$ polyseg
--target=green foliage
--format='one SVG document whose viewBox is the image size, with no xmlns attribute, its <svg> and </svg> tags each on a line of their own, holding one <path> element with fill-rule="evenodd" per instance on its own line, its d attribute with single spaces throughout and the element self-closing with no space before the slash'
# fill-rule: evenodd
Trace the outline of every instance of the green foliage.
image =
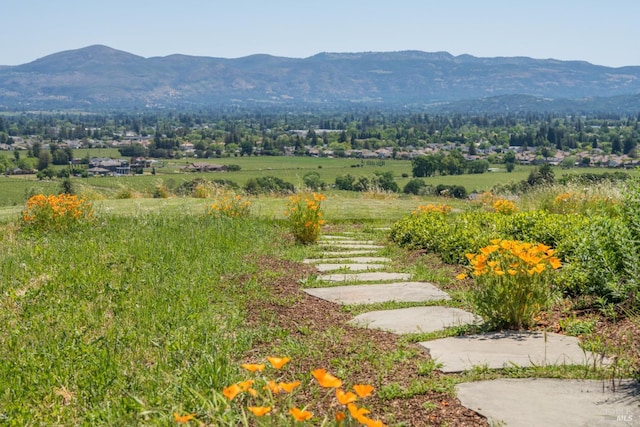
<svg viewBox="0 0 640 427">
<path fill-rule="evenodd" d="M 293 193 L 295 190 L 294 185 L 279 178 L 274 176 L 265 176 L 263 177 L 258 177 L 249 179 L 244 188 L 248 194 L 258 194 L 262 193 L 281 194 Z"/>
<path fill-rule="evenodd" d="M 83 228 L 72 234 L 24 235 L 20 233 L 0 242 L 0 306 L 12 308 L 0 310 L 0 324 L 14 326 L 2 328 L 0 354 L 0 414 L 7 425 L 56 425 L 62 420 L 68 425 L 166 425 L 172 413 L 182 407 L 201 408 L 202 396 L 210 397 L 213 389 L 219 390 L 231 382 L 237 371 L 233 358 L 249 351 L 255 338 L 269 339 L 263 330 L 246 325 L 246 301 L 260 301 L 269 291 L 255 281 L 256 254 L 272 252 L 277 230 L 273 223 L 253 218 L 249 221 L 217 221 L 178 214 L 111 218 L 103 218 L 92 228 Z"/>
<path fill-rule="evenodd" d="M 324 190 L 327 184 L 321 180 L 320 173 L 313 171 L 305 174 L 303 178 L 304 185 L 308 188 L 313 191 Z"/>
<path fill-rule="evenodd" d="M 322 202 L 326 199 L 324 195 L 316 193 L 311 194 L 313 195 L 303 197 L 299 195 L 290 196 L 287 205 L 286 215 L 288 222 L 289 228 L 298 243 L 305 244 L 312 244 L 318 241 L 320 233 L 321 227 L 324 223 L 322 206 Z"/>
<path fill-rule="evenodd" d="M 67 193 L 56 195 L 52 195 L 46 196 L 42 194 L 38 194 L 31 197 L 27 200 L 26 205 L 22 213 L 22 224 L 23 228 L 32 232 L 41 233 L 49 231 L 68 231 L 90 222 L 94 215 L 91 203 L 84 199 Z"/>
<path fill-rule="evenodd" d="M 535 317 L 550 304 L 552 294 L 551 283 L 551 275 L 561 264 L 558 258 L 554 256 L 555 251 L 546 245 L 526 243 L 514 240 L 493 239 L 488 246 L 481 248 L 477 254 L 466 254 L 471 266 L 470 273 L 474 280 L 470 294 L 470 299 L 476 313 L 483 317 L 488 326 L 498 329 L 505 328 L 518 329 L 535 324 Z M 466 273 L 458 278 L 467 278 Z"/>
<path fill-rule="evenodd" d="M 574 295 L 589 295 L 603 298 L 605 302 L 637 304 L 638 297 L 639 247 L 638 231 L 640 205 L 637 187 L 629 185 L 623 217 L 617 214 L 609 217 L 606 210 L 577 213 L 551 213 L 543 211 L 527 211 L 504 215 L 492 212 L 472 211 L 445 215 L 433 213 L 409 216 L 393 225 L 390 235 L 391 239 L 402 246 L 415 249 L 422 249 L 438 254 L 446 263 L 465 263 L 465 253 L 475 253 L 492 239 L 498 238 L 540 243 L 555 248 L 563 263 L 563 267 L 556 279 L 558 287 L 563 292 Z"/>
<path fill-rule="evenodd" d="M 417 178 L 413 178 L 405 185 L 403 189 L 403 193 L 408 194 L 420 195 L 425 189 L 427 185 L 423 179 Z"/>
</svg>

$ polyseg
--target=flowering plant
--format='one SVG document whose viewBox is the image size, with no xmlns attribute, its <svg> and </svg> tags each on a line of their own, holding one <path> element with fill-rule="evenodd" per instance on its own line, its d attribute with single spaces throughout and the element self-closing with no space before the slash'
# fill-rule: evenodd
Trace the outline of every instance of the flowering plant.
<svg viewBox="0 0 640 427">
<path fill-rule="evenodd" d="M 299 195 L 290 196 L 287 205 L 287 209 L 284 214 L 288 219 L 290 229 L 298 242 L 304 244 L 311 244 L 317 242 L 320 232 L 321 226 L 324 224 L 322 206 L 322 202 L 326 200 L 325 196 L 314 192 L 311 196 L 307 196 L 303 197 Z"/>
<path fill-rule="evenodd" d="M 441 204 L 433 205 L 435 204 L 429 204 L 427 205 L 422 205 L 418 206 L 416 210 L 411 213 L 414 215 L 429 213 L 433 213 L 432 212 L 444 214 L 451 212 L 451 208 L 449 205 Z"/>
<path fill-rule="evenodd" d="M 495 327 L 518 328 L 530 326 L 533 322 L 535 317 L 549 302 L 551 295 L 550 277 L 552 271 L 561 267 L 561 261 L 554 255 L 555 251 L 548 246 L 510 240 L 494 239 L 489 246 L 481 248 L 478 254 L 465 254 L 470 264 L 470 275 L 476 280 L 471 292 L 471 300 L 478 314 Z M 458 275 L 458 279 L 464 279 L 469 275 L 465 273 Z"/>
<path fill-rule="evenodd" d="M 310 393 L 305 393 L 305 396 L 314 395 L 325 401 L 325 406 L 331 408 L 331 413 L 318 416 L 313 413 L 314 404 L 301 404 L 296 394 L 303 386 L 300 381 L 284 381 L 284 375 L 273 377 L 264 375 L 263 372 L 280 371 L 291 360 L 287 357 L 267 357 L 268 363 L 247 363 L 240 365 L 250 373 L 251 377 L 223 388 L 222 392 L 228 403 L 224 409 L 225 413 L 219 416 L 226 420 L 241 418 L 243 425 L 291 425 L 308 422 L 312 425 L 327 425 L 342 426 L 353 425 L 354 421 L 369 427 L 385 427 L 382 421 L 369 418 L 370 411 L 358 403 L 371 395 L 374 390 L 373 386 L 366 384 L 355 384 L 350 391 L 345 389 L 341 380 L 322 368 L 311 371 L 311 375 L 315 381 L 310 384 L 318 386 L 324 393 L 314 390 Z M 175 412 L 173 420 L 179 423 L 186 423 L 195 418 L 195 414 L 181 415 Z M 235 413 L 236 417 L 230 416 L 230 413 Z"/>
<path fill-rule="evenodd" d="M 213 204 L 209 207 L 208 214 L 216 218 L 223 217 L 233 218 L 249 216 L 250 212 L 251 202 L 245 199 L 240 195 L 239 195 L 225 193 L 215 199 Z"/>
<path fill-rule="evenodd" d="M 65 230 L 89 220 L 93 217 L 94 213 L 91 204 L 86 200 L 75 195 L 65 194 L 44 196 L 43 194 L 33 195 L 26 203 L 26 206 L 22 213 L 22 222 L 28 228 L 43 230 Z"/>
<path fill-rule="evenodd" d="M 494 211 L 505 215 L 509 215 L 517 211 L 515 204 L 513 201 L 505 199 L 497 199 L 492 205 Z"/>
</svg>

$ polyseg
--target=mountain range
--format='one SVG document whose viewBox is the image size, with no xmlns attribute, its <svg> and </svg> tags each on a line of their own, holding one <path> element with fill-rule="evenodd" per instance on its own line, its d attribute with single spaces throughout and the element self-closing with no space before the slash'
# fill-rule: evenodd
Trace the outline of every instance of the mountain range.
<svg viewBox="0 0 640 427">
<path fill-rule="evenodd" d="M 455 56 L 445 52 L 430 53 L 419 51 L 347 53 L 322 53 L 303 59 L 279 57 L 262 54 L 233 59 L 176 55 L 146 58 L 100 45 L 60 52 L 18 66 L 0 66 L 0 109 L 10 110 L 57 109 L 93 110 L 160 109 L 187 109 L 223 106 L 268 106 L 272 105 L 301 106 L 373 105 L 439 111 L 503 111 L 524 110 L 537 111 L 566 110 L 589 111 L 640 111 L 640 66 L 614 68 L 595 65 L 582 61 L 566 61 L 520 57 L 481 58 L 468 55 Z"/>
</svg>

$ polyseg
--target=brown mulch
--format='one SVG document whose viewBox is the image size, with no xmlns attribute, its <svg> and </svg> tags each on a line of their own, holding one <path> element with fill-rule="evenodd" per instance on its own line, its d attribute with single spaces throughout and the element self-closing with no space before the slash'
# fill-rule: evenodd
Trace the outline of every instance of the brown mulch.
<svg viewBox="0 0 640 427">
<path fill-rule="evenodd" d="M 385 332 L 351 327 L 347 323 L 351 316 L 341 311 L 338 305 L 310 296 L 301 291 L 300 280 L 310 276 L 316 271 L 310 266 L 266 256 L 257 261 L 264 272 L 277 272 L 261 278 L 262 285 L 269 288 L 269 297 L 262 301 L 254 301 L 249 309 L 250 316 L 248 321 L 257 325 L 268 322 L 270 328 L 281 328 L 286 330 L 289 339 L 313 342 L 313 354 L 296 358 L 290 365 L 299 373 L 307 373 L 316 368 L 323 367 L 329 370 L 339 361 L 347 365 L 351 378 L 341 378 L 348 384 L 363 383 L 373 384 L 378 390 L 381 385 L 396 383 L 403 386 L 426 379 L 418 374 L 418 364 L 428 361 L 429 357 L 418 345 L 400 343 L 396 335 Z M 391 425 L 424 426 L 436 425 L 461 426 L 488 426 L 486 419 L 475 412 L 461 405 L 458 399 L 445 392 L 429 392 L 409 397 L 384 400 L 375 395 L 367 399 L 367 406 L 371 411 L 372 418 L 379 418 Z M 381 370 L 360 354 L 364 350 L 377 354 L 390 354 L 399 350 L 412 351 L 412 357 L 399 358 L 388 370 Z M 270 348 L 277 347 L 278 341 L 259 344 L 247 358 L 249 360 L 263 360 Z M 438 371 L 430 375 L 442 375 Z"/>
</svg>

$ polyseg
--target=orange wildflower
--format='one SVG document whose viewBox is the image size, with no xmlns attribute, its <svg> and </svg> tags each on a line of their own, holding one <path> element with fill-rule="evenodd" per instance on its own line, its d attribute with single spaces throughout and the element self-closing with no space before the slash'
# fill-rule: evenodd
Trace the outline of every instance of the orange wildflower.
<svg viewBox="0 0 640 427">
<path fill-rule="evenodd" d="M 375 388 L 371 385 L 355 384 L 353 388 L 357 395 L 361 398 L 365 398 L 369 396 L 370 396 L 374 389 Z"/>
<path fill-rule="evenodd" d="M 340 389 L 336 389 L 336 397 L 339 403 L 343 405 L 347 405 L 347 404 L 355 402 L 357 400 L 357 396 L 354 393 L 350 392 L 345 392 L 344 390 Z"/>
<path fill-rule="evenodd" d="M 290 413 L 296 421 L 304 421 L 309 420 L 312 418 L 313 414 L 310 412 L 305 410 L 301 410 L 297 408 L 294 407 L 289 410 Z"/>
<path fill-rule="evenodd" d="M 246 408 L 252 412 L 255 416 L 260 417 L 265 415 L 271 411 L 273 409 L 270 407 L 261 407 L 263 406 L 255 407 L 251 406 Z"/>
<path fill-rule="evenodd" d="M 264 364 L 256 364 L 244 363 L 246 364 L 242 364 L 241 367 L 251 372 L 261 371 L 264 370 L 265 366 Z"/>
<path fill-rule="evenodd" d="M 275 369 L 281 369 L 284 365 L 290 361 L 290 358 L 286 357 L 282 358 L 276 357 L 269 357 L 268 355 L 267 359 L 270 363 Z"/>
<path fill-rule="evenodd" d="M 195 415 L 194 413 L 193 413 L 185 415 L 180 415 L 176 412 L 173 413 L 174 417 L 174 421 L 177 423 L 183 424 L 187 423 L 196 416 Z"/>
<path fill-rule="evenodd" d="M 232 401 L 239 393 L 243 391 L 239 385 L 237 384 L 233 384 L 229 386 L 224 388 L 223 388 L 222 392 L 223 394 L 228 400 Z"/>
<path fill-rule="evenodd" d="M 317 380 L 321 387 L 328 388 L 337 388 L 342 385 L 342 381 L 329 373 L 327 373 L 325 369 L 321 368 L 315 370 L 311 372 L 315 379 Z"/>
<path fill-rule="evenodd" d="M 287 383 L 283 382 L 278 383 L 278 385 L 279 389 L 284 391 L 288 393 L 290 393 L 297 387 L 301 384 L 299 380 L 294 382 Z"/>
</svg>

